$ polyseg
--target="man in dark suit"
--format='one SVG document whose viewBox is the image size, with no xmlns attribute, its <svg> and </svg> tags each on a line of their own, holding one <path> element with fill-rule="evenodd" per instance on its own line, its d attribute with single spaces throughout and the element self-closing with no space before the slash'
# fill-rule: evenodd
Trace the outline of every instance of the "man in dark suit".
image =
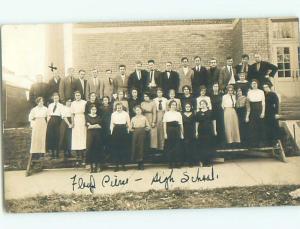
<svg viewBox="0 0 300 229">
<path fill-rule="evenodd" d="M 67 76 L 66 76 L 60 80 L 59 89 L 59 93 L 62 104 L 63 103 L 70 99 L 73 100 L 74 96 L 74 93 L 77 89 L 77 81 L 79 80 L 74 77 L 74 73 L 75 69 L 71 67 L 72 68 L 68 68 L 67 72 Z"/>
<path fill-rule="evenodd" d="M 249 55 L 247 54 L 243 54 L 241 58 L 242 58 L 241 63 L 239 63 L 239 64 L 235 66 L 237 76 L 238 74 L 238 77 L 240 73 L 244 73 L 245 78 L 247 81 L 248 77 L 249 67 L 250 67 L 249 62 Z"/>
<path fill-rule="evenodd" d="M 217 65 L 217 61 L 216 58 L 211 58 L 210 62 L 209 63 L 210 67 L 209 65 L 208 74 L 208 84 L 207 88 L 211 93 L 212 89 L 213 84 L 217 82 L 218 84 L 219 80 L 220 73 L 220 69 Z"/>
<path fill-rule="evenodd" d="M 136 62 L 135 71 L 130 74 L 128 80 L 128 88 L 130 93 L 133 88 L 134 88 L 138 90 L 138 97 L 141 98 L 143 94 L 146 89 L 146 83 L 147 73 L 146 71 L 142 69 L 142 64 L 141 60 Z"/>
<path fill-rule="evenodd" d="M 219 87 L 221 91 L 225 91 L 227 85 L 233 85 L 235 86 L 237 79 L 236 72 L 232 65 L 233 63 L 233 58 L 229 56 L 226 59 L 226 66 L 223 67 L 220 72 L 219 81 Z"/>
<path fill-rule="evenodd" d="M 161 72 L 155 69 L 155 61 L 153 60 L 148 60 L 148 67 L 149 71 L 147 72 L 146 83 L 147 89 L 149 92 L 152 98 L 154 98 L 156 95 L 156 91 L 158 87 L 161 87 Z"/>
<path fill-rule="evenodd" d="M 87 80 L 85 79 L 86 71 L 82 69 L 80 69 L 79 72 L 79 79 L 77 79 L 77 83 L 76 90 L 78 90 L 80 92 L 81 96 L 81 98 L 85 100 L 86 97 L 90 95 L 86 95 L 86 92 Z"/>
<path fill-rule="evenodd" d="M 36 75 L 36 83 L 32 84 L 32 85 L 29 92 L 29 101 L 32 107 L 36 106 L 36 102 L 35 101 L 38 97 L 42 97 L 44 100 L 44 104 L 47 105 L 48 101 L 48 93 L 49 95 L 48 88 L 48 84 L 44 82 L 43 81 L 43 77 L 41 74 L 37 74 L 39 75 Z"/>
<path fill-rule="evenodd" d="M 197 57 L 194 57 L 195 67 L 191 69 L 194 71 L 194 76 L 192 80 L 192 89 L 194 96 L 199 96 L 200 90 L 200 86 L 204 85 L 205 86 L 207 87 L 208 85 L 208 74 L 207 69 L 203 66 L 201 66 L 201 59 L 199 56 L 195 56 Z"/>
<path fill-rule="evenodd" d="M 263 84 L 267 83 L 268 84 L 272 86 L 273 86 L 269 78 L 270 77 L 274 77 L 278 69 L 277 66 L 274 65 L 266 61 L 262 61 L 262 59 L 260 55 L 259 54 L 255 54 L 254 56 L 255 60 L 255 63 L 250 66 L 248 77 L 248 81 L 250 82 L 254 79 L 258 80 L 259 84 L 259 88 L 263 89 L 262 88 Z"/>
<path fill-rule="evenodd" d="M 59 93 L 59 88 L 60 80 L 61 80 L 57 70 L 54 70 L 53 73 L 53 77 L 50 81 L 49 79 L 48 86 L 48 102 L 52 101 L 52 96 L 54 92 Z"/>
<path fill-rule="evenodd" d="M 161 84 L 165 97 L 169 98 L 169 91 L 170 89 L 174 89 L 176 93 L 178 93 L 179 85 L 179 74 L 175 71 L 172 70 L 172 61 L 171 63 L 170 61 L 166 63 L 166 69 L 161 75 Z"/>
</svg>

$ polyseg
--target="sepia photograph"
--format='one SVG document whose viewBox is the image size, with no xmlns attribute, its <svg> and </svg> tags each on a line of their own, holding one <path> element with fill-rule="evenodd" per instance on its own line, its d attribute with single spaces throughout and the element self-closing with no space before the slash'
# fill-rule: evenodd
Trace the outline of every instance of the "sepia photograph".
<svg viewBox="0 0 300 229">
<path fill-rule="evenodd" d="M 112 21 L 56 24 L 11 24 L 1 26 L 2 90 L 2 153 L 4 208 L 7 213 L 69 212 L 132 210 L 182 209 L 246 207 L 300 206 L 300 62 L 299 19 L 295 17 L 269 17 L 265 18 L 248 18 Z"/>
</svg>

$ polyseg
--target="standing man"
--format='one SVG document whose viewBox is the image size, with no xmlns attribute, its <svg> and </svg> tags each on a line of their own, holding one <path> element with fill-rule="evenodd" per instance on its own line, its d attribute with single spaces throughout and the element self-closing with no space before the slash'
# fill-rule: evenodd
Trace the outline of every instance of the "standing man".
<svg viewBox="0 0 300 229">
<path fill-rule="evenodd" d="M 29 92 L 29 100 L 32 107 L 36 106 L 36 101 L 35 101 L 38 97 L 42 97 L 44 100 L 45 105 L 47 104 L 48 96 L 49 95 L 48 88 L 48 84 L 44 82 L 43 81 L 43 77 L 41 74 L 37 74 L 39 75 L 36 75 L 36 83 L 32 84 L 32 85 Z"/>
<path fill-rule="evenodd" d="M 217 61 L 214 57 L 210 59 L 208 73 L 208 85 L 207 90 L 208 88 L 209 92 L 212 92 L 212 88 L 214 84 L 219 82 L 220 73 L 220 69 L 217 65 Z"/>
<path fill-rule="evenodd" d="M 67 72 L 67 76 L 66 76 L 60 80 L 59 89 L 59 93 L 61 100 L 62 103 L 64 103 L 68 100 L 70 99 L 73 100 L 74 96 L 74 92 L 76 91 L 77 85 L 77 80 L 79 80 L 75 78 L 74 73 L 75 69 L 71 67 L 72 68 L 68 68 Z"/>
<path fill-rule="evenodd" d="M 172 61 L 171 63 L 170 61 L 166 63 L 166 69 L 163 73 L 162 71 L 161 80 L 161 84 L 165 97 L 169 98 L 169 91 L 170 89 L 174 89 L 176 93 L 178 93 L 179 85 L 179 76 L 177 72 L 172 70 Z"/>
<path fill-rule="evenodd" d="M 183 94 L 183 90 L 182 87 L 186 85 L 190 87 L 192 87 L 192 80 L 194 77 L 194 72 L 189 66 L 189 61 L 187 57 L 183 57 L 184 58 L 181 58 L 182 69 L 181 67 L 178 71 L 179 77 L 179 93 L 182 94 Z"/>
<path fill-rule="evenodd" d="M 80 93 L 81 94 L 81 98 L 83 98 L 83 99 L 87 97 L 88 97 L 90 96 L 86 94 L 87 79 L 86 81 L 85 79 L 86 71 L 81 69 L 79 71 L 79 79 L 77 81 L 77 89 Z"/>
<path fill-rule="evenodd" d="M 153 60 L 148 60 L 148 67 L 149 71 L 147 73 L 146 81 L 146 85 L 149 91 L 152 98 L 156 96 L 156 91 L 158 87 L 161 87 L 161 72 L 155 69 L 155 61 Z"/>
<path fill-rule="evenodd" d="M 126 66 L 124 65 L 119 65 L 119 68 L 120 74 L 115 77 L 114 82 L 114 94 L 115 94 L 120 90 L 121 90 L 125 93 L 124 94 L 126 98 L 128 94 L 128 76 L 126 74 Z"/>
<path fill-rule="evenodd" d="M 236 72 L 232 65 L 233 63 L 233 58 L 230 56 L 229 55 L 226 59 L 226 66 L 223 67 L 220 72 L 219 83 L 219 87 L 221 91 L 225 91 L 227 85 L 231 85 L 235 86 L 237 78 L 236 77 Z"/>
<path fill-rule="evenodd" d="M 200 94 L 200 86 L 203 85 L 206 87 L 207 87 L 208 81 L 208 74 L 207 69 L 203 66 L 201 66 L 201 59 L 199 56 L 195 56 L 194 58 L 195 66 L 192 70 L 194 71 L 194 77 L 192 81 L 192 89 L 193 93 L 195 96 L 199 96 Z"/>
<path fill-rule="evenodd" d="M 107 69 L 105 73 L 105 77 L 104 78 L 100 80 L 100 96 L 101 100 L 104 96 L 108 96 L 110 98 L 112 97 L 113 91 L 113 82 L 114 80 L 112 76 L 112 71 L 111 69 Z"/>
<path fill-rule="evenodd" d="M 250 65 L 249 64 L 249 56 L 248 54 L 244 54 L 240 57 L 242 58 L 241 63 L 240 63 L 237 65 L 235 67 L 237 75 L 239 76 L 240 73 L 244 73 L 245 79 L 246 81 L 248 78 L 248 74 Z"/>
<path fill-rule="evenodd" d="M 100 94 L 101 82 L 99 78 L 98 77 L 98 71 L 95 67 L 91 72 L 92 76 L 89 80 L 87 80 L 85 96 L 86 96 L 85 98 L 88 102 L 90 93 L 95 93 L 98 99 L 101 98 Z"/>
<path fill-rule="evenodd" d="M 274 65 L 266 61 L 262 61 L 262 59 L 260 55 L 259 54 L 255 54 L 254 57 L 255 59 L 255 63 L 250 66 L 249 73 L 248 81 L 250 81 L 250 82 L 254 79 L 258 80 L 259 84 L 259 88 L 262 88 L 262 85 L 266 83 L 267 84 L 268 84 L 272 87 L 273 85 L 270 80 L 270 77 L 274 77 L 278 69 L 277 66 Z"/>
<path fill-rule="evenodd" d="M 140 99 L 146 89 L 146 81 L 147 75 L 146 71 L 142 69 L 142 63 L 141 61 L 137 61 L 136 63 L 135 70 L 133 73 L 131 73 L 128 79 L 128 89 L 130 93 L 133 88 L 137 89 L 138 93 L 138 96 Z"/>
<path fill-rule="evenodd" d="M 53 92 L 54 93 L 59 93 L 59 88 L 60 80 L 61 80 L 57 70 L 54 70 L 53 73 L 53 78 L 49 80 L 48 85 L 48 103 L 49 101 L 49 104 L 52 99 Z"/>
</svg>

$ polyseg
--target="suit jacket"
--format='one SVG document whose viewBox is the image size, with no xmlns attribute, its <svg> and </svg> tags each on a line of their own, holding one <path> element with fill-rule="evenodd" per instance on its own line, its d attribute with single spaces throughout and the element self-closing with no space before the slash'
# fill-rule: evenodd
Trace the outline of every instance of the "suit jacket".
<svg viewBox="0 0 300 229">
<path fill-rule="evenodd" d="M 225 90 L 231 78 L 231 76 L 230 72 L 227 67 L 228 66 L 224 66 L 221 70 L 220 72 L 219 81 L 219 86 L 220 90 Z M 234 67 L 232 67 L 233 72 L 235 80 L 237 81 L 236 71 Z"/>
<path fill-rule="evenodd" d="M 188 86 L 192 87 L 192 80 L 194 77 L 194 71 L 190 68 L 188 68 L 188 70 L 186 74 L 184 73 L 183 68 L 181 68 L 178 70 L 179 78 L 179 92 L 182 93 L 183 93 L 182 88 L 184 85 L 188 85 Z"/>
<path fill-rule="evenodd" d="M 53 77 L 50 81 L 49 79 L 48 86 L 48 101 L 51 101 L 51 98 L 54 92 L 59 93 L 59 86 L 61 78 L 60 80 L 60 77 L 57 81 L 57 83 L 54 79 Z"/>
<path fill-rule="evenodd" d="M 194 77 L 192 81 L 192 85 L 193 95 L 194 93 L 197 97 L 199 95 L 200 87 L 200 85 L 208 86 L 208 73 L 206 68 L 202 66 L 201 65 L 200 71 L 197 71 L 195 66 L 192 70 L 194 71 Z"/>
<path fill-rule="evenodd" d="M 156 87 L 161 87 L 161 72 L 157 70 L 153 70 L 154 72 L 154 81 L 156 85 Z M 150 89 L 150 85 L 149 85 L 151 82 L 151 78 L 150 71 L 147 71 L 146 74 L 146 85 L 148 89 Z"/>
<path fill-rule="evenodd" d="M 162 88 L 166 97 L 168 97 L 168 93 L 170 89 L 174 89 L 176 93 L 178 92 L 179 84 L 179 76 L 177 72 L 175 71 L 170 71 L 170 76 L 168 79 L 167 71 L 163 71 L 161 75 L 161 82 Z"/>
<path fill-rule="evenodd" d="M 87 99 L 86 98 L 90 96 L 86 94 L 87 79 L 86 81 L 84 78 L 83 83 L 84 81 L 83 85 L 84 83 L 83 87 L 80 81 L 80 79 L 77 79 L 76 83 L 77 87 L 76 85 L 76 90 L 78 90 L 80 92 L 82 100 L 83 99 Z"/>
<path fill-rule="evenodd" d="M 124 83 L 121 77 L 121 75 L 117 75 L 119 76 L 116 76 L 113 82 L 114 86 L 114 88 L 113 92 L 116 93 L 120 90 L 124 91 L 124 92 L 127 96 L 128 92 L 128 77 L 129 76 L 125 75 Z"/>
<path fill-rule="evenodd" d="M 114 87 L 114 80 L 113 78 L 109 78 L 105 77 L 106 78 L 102 78 L 100 82 L 100 98 L 104 98 L 102 97 L 107 96 L 108 96 L 110 99 L 113 93 Z"/>
<path fill-rule="evenodd" d="M 92 92 L 96 93 L 97 98 L 101 98 L 100 87 L 101 89 L 101 81 L 97 76 L 96 80 L 96 84 L 94 84 L 94 79 L 93 77 L 89 79 L 88 78 L 86 85 L 85 93 L 86 97 L 84 98 L 88 101 L 89 100 L 89 96 Z"/>
<path fill-rule="evenodd" d="M 66 76 L 66 77 L 61 79 L 60 81 L 59 88 L 59 93 L 61 100 L 63 103 L 70 99 L 74 100 L 73 99 L 74 97 L 74 93 L 77 89 L 78 85 L 78 79 L 76 79 L 73 75 L 73 77 L 72 81 L 70 76 Z"/>
<path fill-rule="evenodd" d="M 129 92 L 134 88 L 135 88 L 139 91 L 138 92 L 139 97 L 143 94 L 147 87 L 146 82 L 147 84 L 147 72 L 145 70 L 141 70 L 141 74 L 140 79 L 138 79 L 137 72 L 135 71 L 129 75 L 128 82 L 128 88 Z"/>
<path fill-rule="evenodd" d="M 208 71 L 208 86 L 207 86 L 210 91 L 212 90 L 212 87 L 214 83 L 218 83 L 219 82 L 220 72 L 220 68 L 216 67 L 214 68 L 209 68 Z"/>
<path fill-rule="evenodd" d="M 47 102 L 49 93 L 48 88 L 48 84 L 43 82 L 41 83 L 36 83 L 32 84 L 32 85 L 29 92 L 29 100 L 33 108 L 36 104 L 35 100 L 39 97 L 42 97 L 44 99 L 44 103 L 46 106 Z"/>
<path fill-rule="evenodd" d="M 272 72 L 268 75 L 271 77 L 274 77 L 278 69 L 277 66 L 265 61 L 261 61 L 260 63 L 260 67 L 257 71 L 257 63 L 252 64 L 250 67 L 248 75 L 248 81 L 250 81 L 250 82 L 254 79 L 258 80 L 259 82 L 259 87 L 261 88 L 263 83 L 268 82 L 266 83 L 271 83 L 269 79 L 265 78 L 265 77 L 270 69 L 271 71 Z"/>
<path fill-rule="evenodd" d="M 250 68 L 250 65 L 248 64 L 244 66 L 243 63 L 239 63 L 239 64 L 235 66 L 236 71 L 237 75 L 238 75 L 242 72 L 246 73 L 245 74 L 245 78 L 247 81 L 248 77 L 248 73 Z M 240 78 L 239 77 L 239 76 L 236 77 Z"/>
</svg>

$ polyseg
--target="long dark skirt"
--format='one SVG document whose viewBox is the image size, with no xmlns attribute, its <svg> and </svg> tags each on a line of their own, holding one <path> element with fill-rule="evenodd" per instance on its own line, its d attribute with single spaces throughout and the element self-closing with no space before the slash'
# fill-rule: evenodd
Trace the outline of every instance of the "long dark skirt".
<svg viewBox="0 0 300 229">
<path fill-rule="evenodd" d="M 54 150 L 58 151 L 59 149 L 59 139 L 60 131 L 61 117 L 59 116 L 51 116 L 47 126 L 46 139 L 46 146 L 47 150 Z"/>
<path fill-rule="evenodd" d="M 132 136 L 132 144 L 131 151 L 132 149 L 131 159 L 134 161 L 139 162 L 143 161 L 144 155 L 144 145 L 146 134 L 145 128 L 135 128 L 133 133 Z"/>
<path fill-rule="evenodd" d="M 278 120 L 275 118 L 275 114 L 266 114 L 265 119 L 265 131 L 266 143 L 271 146 L 275 144 L 278 139 L 280 139 L 280 129 Z"/>
<path fill-rule="evenodd" d="M 198 137 L 196 147 L 197 145 L 197 157 L 198 161 L 200 161 L 205 164 L 207 164 L 211 163 L 211 159 L 215 156 L 215 151 L 214 136 L 212 132 L 212 130 L 208 130 L 200 129 L 199 127 L 198 132 L 199 133 Z"/>
<path fill-rule="evenodd" d="M 180 127 L 178 123 L 179 122 L 173 121 L 175 122 L 167 122 L 167 139 L 165 142 L 165 150 L 169 164 L 172 166 L 174 163 L 178 163 L 180 160 L 180 145 L 181 141 L 180 136 Z"/>
<path fill-rule="evenodd" d="M 245 120 L 246 118 L 246 107 L 239 107 L 241 108 L 237 108 L 236 111 L 238 116 L 239 126 L 241 141 L 241 142 L 243 145 L 247 145 L 247 124 Z"/>
<path fill-rule="evenodd" d="M 128 138 L 129 138 L 127 129 L 126 125 L 115 125 L 113 129 L 112 136 L 112 141 L 113 155 L 114 161 L 116 165 L 125 165 L 127 153 L 128 151 Z"/>
<path fill-rule="evenodd" d="M 72 128 L 69 128 L 67 124 L 64 120 L 61 121 L 60 130 L 59 147 L 59 149 L 64 151 L 65 153 L 70 155 L 71 151 L 71 147 L 72 133 Z M 70 123 L 71 123 L 71 117 L 69 117 L 67 118 Z"/>
<path fill-rule="evenodd" d="M 225 138 L 224 121 L 224 114 L 223 109 L 212 112 L 214 113 L 213 114 L 213 120 L 217 121 L 216 122 L 217 137 L 216 135 L 215 140 L 216 138 L 215 144 L 219 146 L 223 146 L 225 142 Z"/>
<path fill-rule="evenodd" d="M 250 106 L 249 125 L 249 129 L 248 134 L 249 138 L 249 145 L 252 146 L 259 146 L 262 142 L 263 144 L 265 134 L 264 121 L 264 119 L 260 118 L 260 117 L 262 110 L 262 102 L 250 102 Z"/>
<path fill-rule="evenodd" d="M 183 141 L 183 146 L 184 156 L 183 161 L 188 163 L 190 164 L 194 164 L 197 160 L 195 153 L 195 139 L 193 138 L 187 138 L 185 137 Z"/>
<path fill-rule="evenodd" d="M 103 147 L 101 136 L 101 130 L 99 129 L 88 129 L 87 132 L 87 144 L 86 163 L 99 163 L 103 162 L 103 151 L 102 147 Z"/>
</svg>

